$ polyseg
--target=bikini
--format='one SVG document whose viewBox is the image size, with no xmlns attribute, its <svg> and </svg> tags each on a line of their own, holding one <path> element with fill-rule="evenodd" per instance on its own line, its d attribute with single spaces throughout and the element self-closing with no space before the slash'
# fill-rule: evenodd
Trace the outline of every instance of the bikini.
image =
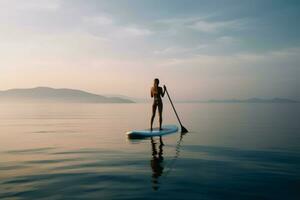
<svg viewBox="0 0 300 200">
<path fill-rule="evenodd" d="M 162 100 L 158 93 L 154 93 L 153 96 L 154 96 L 154 100 L 153 104 L 156 105 L 161 105 L 162 104 Z"/>
</svg>

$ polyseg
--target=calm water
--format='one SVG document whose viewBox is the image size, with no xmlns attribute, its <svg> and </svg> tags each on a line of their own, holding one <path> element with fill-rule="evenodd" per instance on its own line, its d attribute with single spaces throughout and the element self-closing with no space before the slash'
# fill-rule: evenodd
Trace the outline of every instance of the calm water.
<svg viewBox="0 0 300 200">
<path fill-rule="evenodd" d="M 191 132 L 182 136 L 178 133 L 163 137 L 161 142 L 158 138 L 143 140 L 126 140 L 125 131 L 148 127 L 151 109 L 149 104 L 112 105 L 108 104 L 34 105 L 14 105 L 0 104 L 0 199 L 165 199 L 300 199 L 300 104 L 177 104 L 178 111 L 185 125 Z M 170 124 L 177 123 L 169 104 L 165 105 L 164 122 Z"/>
</svg>

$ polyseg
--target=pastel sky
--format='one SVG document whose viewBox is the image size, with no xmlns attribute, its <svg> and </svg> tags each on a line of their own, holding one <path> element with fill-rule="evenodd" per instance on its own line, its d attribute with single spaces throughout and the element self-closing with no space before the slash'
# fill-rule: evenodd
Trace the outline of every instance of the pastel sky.
<svg viewBox="0 0 300 200">
<path fill-rule="evenodd" d="M 278 97 L 286 97 L 300 100 L 300 0 L 228 0 L 224 1 L 216 0 L 62 0 L 0 0 L 0 90 L 44 86 L 80 89 L 100 94 L 119 94 L 136 97 L 147 97 L 154 78 L 159 77 L 162 84 L 166 84 L 174 97 L 181 100 L 192 99 L 212 99 L 263 97 L 267 98 Z"/>
</svg>

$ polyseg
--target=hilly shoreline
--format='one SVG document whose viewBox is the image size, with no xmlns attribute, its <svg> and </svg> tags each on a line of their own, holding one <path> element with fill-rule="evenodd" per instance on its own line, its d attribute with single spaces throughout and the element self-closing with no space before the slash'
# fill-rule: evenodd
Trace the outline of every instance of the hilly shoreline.
<svg viewBox="0 0 300 200">
<path fill-rule="evenodd" d="M 0 102 L 53 102 L 76 103 L 136 103 L 129 99 L 117 97 L 108 97 L 101 95 L 95 94 L 80 90 L 63 88 L 57 89 L 49 87 L 34 87 L 36 88 L 16 89 L 9 89 L 11 90 L 0 91 Z"/>
</svg>

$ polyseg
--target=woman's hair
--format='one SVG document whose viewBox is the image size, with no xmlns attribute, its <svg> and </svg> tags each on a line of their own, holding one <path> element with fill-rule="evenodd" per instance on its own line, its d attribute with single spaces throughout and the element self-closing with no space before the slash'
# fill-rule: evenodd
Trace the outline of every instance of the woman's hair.
<svg viewBox="0 0 300 200">
<path fill-rule="evenodd" d="M 157 86 L 159 85 L 159 80 L 160 79 L 156 78 L 154 80 L 154 85 L 158 85 Z"/>
<path fill-rule="evenodd" d="M 158 90 L 159 80 L 160 79 L 156 78 L 154 80 L 154 85 L 152 90 L 154 94 L 158 94 Z"/>
</svg>

